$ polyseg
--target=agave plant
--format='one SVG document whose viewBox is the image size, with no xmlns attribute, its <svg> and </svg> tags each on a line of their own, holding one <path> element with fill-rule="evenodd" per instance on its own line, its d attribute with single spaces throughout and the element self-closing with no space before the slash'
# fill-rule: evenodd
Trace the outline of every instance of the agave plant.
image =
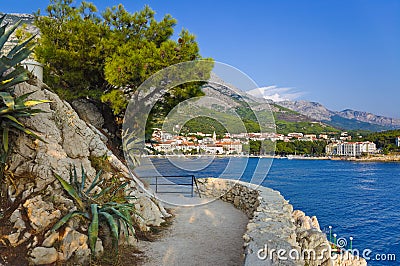
<svg viewBox="0 0 400 266">
<path fill-rule="evenodd" d="M 15 46 L 7 52 L 5 51 L 4 46 L 13 32 L 16 30 L 21 23 L 21 20 L 12 26 L 6 31 L 8 24 L 7 23 L 0 27 L 0 49 L 1 53 L 0 64 L 0 91 L 10 91 L 11 87 L 22 82 L 29 80 L 28 73 L 23 66 L 20 65 L 21 62 L 29 56 L 33 49 L 34 45 L 31 41 L 35 38 L 35 34 L 23 42 Z M 0 16 L 0 25 L 2 24 L 6 15 Z"/>
<path fill-rule="evenodd" d="M 19 121 L 18 118 L 32 116 L 38 113 L 44 112 L 40 109 L 33 109 L 32 107 L 39 104 L 48 102 L 50 101 L 44 100 L 26 100 L 28 96 L 35 92 L 28 93 L 18 97 L 13 97 L 10 93 L 6 92 L 0 92 L 0 97 L 2 101 L 2 104 L 0 104 L 0 116 L 3 145 L 3 150 L 8 153 L 8 147 L 9 143 L 8 139 L 9 131 L 13 128 L 21 131 L 25 133 L 43 141 L 40 137 L 24 126 L 24 124 Z"/>
<path fill-rule="evenodd" d="M 61 184 L 64 189 L 74 201 L 80 209 L 69 213 L 62 218 L 53 226 L 52 230 L 56 231 L 72 218 L 77 216 L 82 217 L 90 221 L 88 229 L 88 235 L 89 245 L 93 254 L 95 254 L 95 248 L 98 236 L 99 228 L 99 224 L 103 223 L 108 225 L 113 241 L 113 245 L 117 250 L 119 239 L 122 232 L 127 238 L 130 233 L 135 236 L 135 231 L 133 227 L 133 222 L 131 216 L 134 211 L 134 205 L 127 201 L 135 197 L 125 196 L 124 188 L 128 185 L 128 181 L 121 184 L 108 186 L 100 191 L 95 192 L 95 188 L 101 185 L 105 179 L 99 179 L 102 171 L 99 171 L 89 186 L 85 190 L 85 184 L 87 177 L 83 167 L 81 165 L 81 179 L 79 183 L 75 165 L 70 172 L 70 178 L 69 183 L 57 174 L 53 174 Z M 123 202 L 117 196 L 118 192 L 123 192 L 124 197 Z"/>
<path fill-rule="evenodd" d="M 50 102 L 43 100 L 26 100 L 31 93 L 16 97 L 13 93 L 13 87 L 18 84 L 23 82 L 29 80 L 28 72 L 20 63 L 29 56 L 34 46 L 31 41 L 36 36 L 32 36 L 25 41 L 16 45 L 7 52 L 5 51 L 4 46 L 11 35 L 21 23 L 21 20 L 7 30 L 7 23 L 0 27 L 0 134 L 1 138 L 0 153 L 0 181 L 4 174 L 4 169 L 6 164 L 9 148 L 9 135 L 10 131 L 21 131 L 38 139 L 40 139 L 37 135 L 27 128 L 19 119 L 23 117 L 30 117 L 43 111 L 31 108 L 41 103 Z M 2 24 L 6 15 L 0 16 L 0 25 Z"/>
</svg>

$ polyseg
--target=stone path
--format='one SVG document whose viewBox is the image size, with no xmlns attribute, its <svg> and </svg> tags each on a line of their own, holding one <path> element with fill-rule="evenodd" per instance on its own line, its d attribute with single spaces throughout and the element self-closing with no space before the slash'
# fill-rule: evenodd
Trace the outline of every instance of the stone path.
<svg viewBox="0 0 400 266">
<path fill-rule="evenodd" d="M 162 238 L 154 242 L 147 242 L 141 241 L 138 248 L 143 251 L 146 257 L 145 261 L 143 265 L 180 265 L 184 266 L 201 265 L 217 265 L 221 266 L 226 265 L 243 265 L 243 235 L 245 231 L 248 220 L 247 216 L 239 210 L 235 209 L 231 204 L 218 200 L 204 205 L 192 207 L 177 207 L 173 209 L 175 217 L 172 226 L 165 231 Z"/>
</svg>

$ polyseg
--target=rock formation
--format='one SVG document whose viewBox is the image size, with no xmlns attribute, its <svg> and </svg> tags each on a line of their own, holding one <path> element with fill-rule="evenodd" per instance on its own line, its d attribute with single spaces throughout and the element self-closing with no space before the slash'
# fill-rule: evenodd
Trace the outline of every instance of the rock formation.
<svg viewBox="0 0 400 266">
<path fill-rule="evenodd" d="M 23 245 L 27 248 L 30 263 L 38 265 L 68 260 L 72 258 L 81 263 L 88 259 L 90 253 L 85 232 L 88 228 L 83 228 L 81 223 L 73 219 L 68 223 L 65 229 L 58 232 L 51 232 L 51 227 L 64 215 L 76 208 L 73 202 L 64 191 L 54 177 L 54 172 L 69 181 L 69 168 L 76 164 L 79 176 L 80 165 L 84 168 L 88 178 L 87 183 L 92 181 L 96 174 L 95 161 L 102 157 L 110 166 L 112 170 L 108 172 L 103 172 L 102 177 L 106 179 L 117 174 L 120 180 L 129 180 L 129 194 L 136 197 L 132 202 L 140 216 L 133 217 L 140 230 L 149 230 L 149 226 L 159 226 L 169 214 L 165 210 L 159 202 L 141 191 L 141 181 L 129 173 L 128 169 L 110 150 L 106 144 L 107 138 L 93 126 L 83 121 L 69 104 L 47 89 L 44 84 L 32 85 L 25 83 L 16 87 L 15 92 L 19 95 L 35 91 L 30 97 L 34 99 L 50 100 L 51 103 L 41 104 L 40 108 L 46 112 L 24 121 L 26 125 L 46 141 L 35 140 L 24 134 L 17 135 L 13 140 L 13 146 L 8 172 L 12 173 L 13 185 L 8 187 L 8 197 L 12 200 L 12 205 L 5 214 L 2 220 L 9 224 L 9 233 L 0 239 L 6 244 L 14 247 Z M 97 251 L 102 249 L 102 241 L 99 239 Z"/>
</svg>

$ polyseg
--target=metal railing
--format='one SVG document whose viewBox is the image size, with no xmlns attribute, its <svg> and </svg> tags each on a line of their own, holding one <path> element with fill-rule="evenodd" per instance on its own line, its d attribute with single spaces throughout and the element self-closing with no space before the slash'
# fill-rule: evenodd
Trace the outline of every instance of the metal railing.
<svg viewBox="0 0 400 266">
<path fill-rule="evenodd" d="M 192 198 L 195 192 L 194 189 L 196 188 L 198 196 L 201 198 L 201 196 L 198 185 L 197 181 L 194 175 L 178 175 L 174 176 L 149 176 L 139 177 L 146 183 L 158 194 L 166 193 L 175 194 L 190 194 Z"/>
</svg>

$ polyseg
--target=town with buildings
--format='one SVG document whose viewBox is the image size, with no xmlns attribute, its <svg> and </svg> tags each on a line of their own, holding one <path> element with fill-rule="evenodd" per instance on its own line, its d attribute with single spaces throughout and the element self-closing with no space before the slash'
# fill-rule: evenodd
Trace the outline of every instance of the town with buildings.
<svg viewBox="0 0 400 266">
<path fill-rule="evenodd" d="M 358 141 L 352 141 L 352 137 L 346 132 L 342 132 L 339 137 L 331 137 L 327 134 L 306 134 L 293 132 L 286 135 L 275 133 L 243 133 L 235 134 L 225 133 L 223 137 L 217 138 L 216 133 L 210 134 L 199 132 L 182 135 L 165 132 L 158 128 L 154 128 L 150 142 L 146 143 L 146 147 L 151 154 L 160 154 L 164 155 L 173 154 L 193 154 L 226 155 L 242 155 L 246 154 L 246 150 L 244 149 L 244 145 L 249 145 L 249 141 L 270 141 L 274 142 L 279 141 L 287 142 L 302 141 L 322 141 L 326 142 L 325 152 L 327 156 L 359 156 L 369 154 L 374 154 L 379 152 L 375 143 L 367 141 L 360 142 Z M 400 146 L 400 136 L 396 140 L 396 144 Z"/>
</svg>

